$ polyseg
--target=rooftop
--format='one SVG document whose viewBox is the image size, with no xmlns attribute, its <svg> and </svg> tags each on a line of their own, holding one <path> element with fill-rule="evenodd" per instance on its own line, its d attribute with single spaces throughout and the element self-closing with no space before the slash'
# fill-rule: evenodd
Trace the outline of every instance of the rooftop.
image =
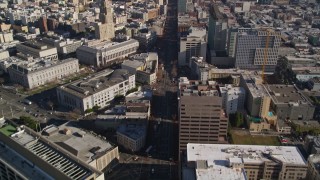
<svg viewBox="0 0 320 180">
<path fill-rule="evenodd" d="M 269 85 L 265 87 L 269 92 L 274 103 L 277 104 L 290 104 L 295 106 L 299 106 L 301 104 L 308 104 L 312 105 L 312 103 L 308 101 L 308 100 L 295 86 L 291 85 Z"/>
<path fill-rule="evenodd" d="M 138 41 L 134 39 L 131 39 L 126 41 L 120 42 L 103 41 L 98 43 L 94 43 L 88 46 L 84 45 L 84 46 L 79 47 L 79 49 L 89 51 L 93 51 L 93 49 L 97 51 L 101 50 L 106 51 L 114 50 L 115 49 L 122 48 L 127 45 L 129 45 L 135 43 L 139 43 Z"/>
<path fill-rule="evenodd" d="M 6 63 L 12 63 L 13 66 L 11 67 L 13 68 L 24 73 L 29 73 L 45 69 L 58 65 L 66 63 L 72 61 L 79 61 L 75 58 L 69 58 L 62 61 L 57 60 L 43 59 L 39 58 L 35 59 L 31 62 L 16 58 L 17 59 L 12 60 L 12 57 L 9 58 L 11 59 L 10 61 L 6 61 Z"/>
<path fill-rule="evenodd" d="M 287 164 L 302 165 L 306 165 L 306 162 L 302 155 L 297 147 L 293 146 L 273 146 L 251 145 L 240 145 L 218 144 L 197 144 L 189 143 L 187 146 L 187 157 L 189 162 L 192 161 L 204 160 L 211 161 L 227 161 L 231 158 L 240 158 L 243 163 L 262 163 L 266 161 L 273 162 L 271 161 L 280 162 Z"/>
<path fill-rule="evenodd" d="M 0 162 L 4 164 L 14 170 L 16 170 L 16 173 L 21 177 L 26 178 L 24 179 L 44 180 L 49 180 L 54 179 L 49 175 L 47 174 L 38 167 L 36 166 L 26 159 L 18 153 L 9 147 L 5 146 L 0 146 Z"/>
<path fill-rule="evenodd" d="M 124 81 L 129 79 L 130 76 L 133 76 L 127 70 L 123 69 L 111 70 L 113 69 L 107 69 L 102 71 L 101 71 L 87 77 L 59 87 L 60 88 L 67 92 L 75 95 L 79 97 L 86 97 L 88 96 L 99 92 Z"/>
<path fill-rule="evenodd" d="M 256 74 L 257 75 L 247 74 L 242 74 L 242 78 L 243 78 L 249 90 L 253 97 L 258 98 L 256 97 L 261 97 L 268 96 L 267 91 L 266 91 L 264 86 L 262 85 L 262 81 L 261 77 Z"/>
<path fill-rule="evenodd" d="M 89 163 L 93 161 L 106 153 L 115 147 L 101 137 L 94 135 L 83 130 L 77 127 L 77 125 L 73 122 L 68 122 L 58 127 L 52 127 L 50 126 L 44 129 L 44 131 L 49 131 L 49 136 L 45 136 L 46 138 L 64 148 L 76 156 L 84 162 Z M 52 132 L 52 128 L 57 128 L 57 131 Z"/>
<path fill-rule="evenodd" d="M 120 133 L 130 138 L 130 139 L 137 140 L 146 136 L 146 125 L 144 124 L 128 124 L 126 125 L 122 125 L 118 128 L 117 133 Z"/>
<path fill-rule="evenodd" d="M 180 96 L 219 96 L 218 89 L 217 91 L 216 85 L 217 85 L 215 81 L 204 81 L 190 80 L 190 81 L 186 78 L 185 77 L 181 77 L 179 81 L 179 84 Z"/>
<path fill-rule="evenodd" d="M 92 173 L 101 174 L 101 172 L 80 161 L 76 159 L 76 157 L 69 155 L 65 150 L 60 148 L 56 145 L 50 141 L 46 140 L 38 134 L 25 126 L 20 126 L 14 134 L 10 135 L 11 139 L 22 146 L 28 151 L 32 152 L 34 154 L 40 159 L 40 158 L 44 161 L 52 166 L 57 170 L 61 172 L 67 176 L 72 179 L 82 179 L 92 174 Z"/>
</svg>

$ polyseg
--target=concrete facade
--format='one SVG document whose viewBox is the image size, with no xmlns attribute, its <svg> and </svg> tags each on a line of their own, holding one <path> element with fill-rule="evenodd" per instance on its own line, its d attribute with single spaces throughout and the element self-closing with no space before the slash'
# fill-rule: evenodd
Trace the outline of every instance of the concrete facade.
<svg viewBox="0 0 320 180">
<path fill-rule="evenodd" d="M 58 87 L 57 90 L 58 102 L 62 105 L 68 107 L 72 109 L 79 109 L 83 113 L 85 113 L 87 109 L 92 109 L 95 105 L 102 108 L 108 105 L 110 101 L 114 99 L 118 95 L 125 95 L 127 91 L 135 87 L 135 74 L 130 74 L 127 70 L 121 69 L 115 70 L 113 73 L 113 70 L 107 69 L 108 70 L 101 71 L 89 77 Z"/>
<path fill-rule="evenodd" d="M 207 40 L 207 34 L 206 29 L 197 28 L 191 27 L 189 30 L 189 35 L 180 38 L 180 50 L 178 56 L 178 62 L 179 66 L 185 66 L 190 64 L 190 60 L 193 56 L 198 57 L 202 57 L 206 60 Z"/>
<path fill-rule="evenodd" d="M 70 58 L 62 61 L 57 61 L 43 60 L 39 59 L 34 62 L 29 62 L 14 64 L 8 68 L 8 72 L 10 76 L 10 80 L 23 86 L 29 89 L 32 89 L 39 86 L 44 85 L 48 83 L 56 81 L 62 78 L 73 74 L 79 72 L 79 67 L 78 60 L 74 58 Z"/>
<path fill-rule="evenodd" d="M 128 124 L 126 125 L 122 125 L 118 128 L 117 133 L 117 142 L 121 145 L 125 147 L 125 148 L 134 152 L 141 150 L 145 145 L 146 139 L 146 126 L 142 124 L 141 125 L 137 124 Z"/>
<path fill-rule="evenodd" d="M 55 47 L 51 47 L 39 42 L 30 40 L 31 41 L 29 41 L 19 44 L 16 45 L 17 51 L 23 54 L 28 56 L 29 55 L 33 56 L 35 58 L 41 58 L 53 60 L 57 60 L 58 58 L 57 50 Z"/>
<path fill-rule="evenodd" d="M 119 43 L 105 42 L 101 42 L 90 45 L 84 45 L 78 48 L 76 52 L 78 58 L 80 63 L 86 64 L 89 65 L 93 65 L 96 67 L 104 67 L 109 66 L 116 62 L 116 61 L 136 52 L 139 46 L 139 42 L 137 40 L 131 39 L 130 40 Z"/>
<path fill-rule="evenodd" d="M 190 170 L 196 171 L 194 177 L 190 176 L 187 178 L 219 180 L 221 179 L 244 180 L 270 179 L 287 180 L 294 180 L 305 179 L 307 174 L 307 169 L 308 167 L 306 161 L 297 147 L 293 146 L 270 146 L 248 145 L 206 144 L 193 144 L 189 143 L 187 147 L 187 156 L 188 166 Z"/>
<path fill-rule="evenodd" d="M 315 110 L 315 108 L 310 100 L 302 94 L 298 88 L 292 85 L 267 85 L 266 88 L 271 96 L 272 104 L 272 108 L 275 112 L 279 119 L 286 120 L 305 120 L 303 121 L 311 120 L 313 119 L 313 115 Z"/>
<path fill-rule="evenodd" d="M 204 84 L 200 81 L 189 81 L 186 77 L 181 77 L 179 83 L 179 103 L 178 108 L 179 120 L 179 152 L 185 151 L 188 143 L 226 143 L 226 139 L 228 124 L 228 119 L 225 113 L 222 108 L 222 99 L 219 95 L 218 91 L 215 83 L 209 81 Z"/>
</svg>

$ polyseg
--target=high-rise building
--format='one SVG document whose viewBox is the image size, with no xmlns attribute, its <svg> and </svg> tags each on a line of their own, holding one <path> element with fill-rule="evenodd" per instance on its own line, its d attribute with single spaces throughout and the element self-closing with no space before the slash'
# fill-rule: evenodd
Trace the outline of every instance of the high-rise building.
<svg viewBox="0 0 320 180">
<path fill-rule="evenodd" d="M 210 8 L 209 13 L 208 42 L 209 48 L 210 50 L 214 50 L 217 52 L 224 52 L 226 51 L 226 47 L 228 31 L 228 20 L 226 16 L 222 13 L 220 11 L 217 5 L 212 5 Z"/>
<path fill-rule="evenodd" d="M 115 32 L 113 20 L 113 14 L 111 5 L 111 1 L 107 0 L 102 0 L 100 6 L 100 13 L 99 17 L 102 24 L 98 23 L 95 28 L 95 37 L 101 40 L 110 40 L 115 37 Z"/>
<path fill-rule="evenodd" d="M 222 107 L 222 100 L 216 87 L 216 83 L 213 81 L 201 82 L 203 81 L 190 81 L 185 77 L 181 77 L 179 83 L 179 105 L 178 109 L 179 117 L 179 152 L 185 151 L 188 143 L 226 143 L 227 130 L 228 126 L 228 119 Z"/>
<path fill-rule="evenodd" d="M 39 20 L 39 27 L 41 32 L 48 32 L 48 30 L 47 17 L 45 16 L 41 16 Z"/>
<path fill-rule="evenodd" d="M 206 55 L 207 45 L 206 39 L 207 35 L 206 29 L 191 27 L 190 27 L 188 36 L 186 37 L 181 37 L 180 42 L 180 51 L 178 55 L 178 62 L 179 66 L 189 66 L 190 64 L 190 59 L 194 56 L 199 57 L 203 57 L 205 60 Z"/>
<path fill-rule="evenodd" d="M 262 70 L 262 66 L 265 62 L 265 71 L 270 71 L 270 72 L 274 71 L 278 58 L 278 52 L 280 44 L 280 38 L 277 32 L 269 33 L 269 41 L 267 49 L 267 59 L 264 63 L 265 52 L 267 42 L 268 32 L 261 30 L 251 29 L 246 31 L 237 33 L 236 46 L 236 52 L 235 56 L 236 60 L 235 63 L 235 67 L 243 69 L 256 70 Z"/>
</svg>

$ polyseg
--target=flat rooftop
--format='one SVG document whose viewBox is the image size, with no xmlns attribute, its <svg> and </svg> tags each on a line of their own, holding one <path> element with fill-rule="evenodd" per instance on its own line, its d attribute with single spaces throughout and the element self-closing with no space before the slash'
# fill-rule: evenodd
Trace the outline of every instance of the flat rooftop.
<svg viewBox="0 0 320 180">
<path fill-rule="evenodd" d="M 81 50 L 83 50 L 92 52 L 101 50 L 106 51 L 110 51 L 115 49 L 122 48 L 125 46 L 136 43 L 140 44 L 139 43 L 138 41 L 134 39 L 131 39 L 123 42 L 119 42 L 103 41 L 99 43 L 97 43 L 87 46 L 82 46 L 78 48 Z"/>
<path fill-rule="evenodd" d="M 52 166 L 56 169 L 72 179 L 83 179 L 91 175 L 92 173 L 101 174 L 101 172 L 78 160 L 74 157 L 67 153 L 56 145 L 40 136 L 25 126 L 22 126 L 16 129 L 18 131 L 11 135 L 11 139 L 19 144 L 29 151 L 36 155 L 36 156 Z"/>
<path fill-rule="evenodd" d="M 51 134 L 48 136 L 43 136 L 46 138 L 64 148 L 76 156 L 84 162 L 89 163 L 100 157 L 101 155 L 105 155 L 110 150 L 114 149 L 114 146 L 104 139 L 94 134 L 92 134 L 77 127 L 77 125 L 73 122 L 68 122 L 58 127 L 56 133 L 52 133 L 52 127 L 48 127 L 48 129 L 44 129 L 44 131 L 48 130 Z"/>
<path fill-rule="evenodd" d="M 123 69 L 111 70 L 113 69 L 107 69 L 84 78 L 80 80 L 75 81 L 66 85 L 60 86 L 59 88 L 69 93 L 79 97 L 86 97 L 99 92 L 124 81 L 129 79 L 129 77 L 133 74 L 130 74 L 127 70 Z"/>
<path fill-rule="evenodd" d="M 219 96 L 218 89 L 217 91 L 216 85 L 217 85 L 215 81 L 202 81 L 190 80 L 184 81 L 182 76 L 182 78 L 180 78 L 179 88 L 180 92 L 180 96 Z M 184 82 L 180 81 L 183 80 Z"/>
<path fill-rule="evenodd" d="M 60 61 L 61 60 L 56 60 L 44 59 L 38 58 L 31 62 L 24 60 L 16 58 L 15 61 L 11 61 L 12 65 L 13 64 L 12 68 L 14 68 L 14 69 L 24 73 L 29 73 L 46 69 L 53 67 L 58 65 L 67 63 L 71 61 L 79 61 L 75 58 L 70 58 Z"/>
<path fill-rule="evenodd" d="M 265 88 L 260 82 L 262 82 L 261 77 L 256 74 L 257 75 L 249 74 L 242 74 L 242 77 L 246 84 L 249 90 L 253 97 L 261 97 L 268 96 L 268 94 Z"/>
<path fill-rule="evenodd" d="M 220 144 L 198 144 L 188 143 L 187 146 L 187 158 L 189 162 L 192 161 L 205 160 L 213 162 L 218 161 L 226 161 L 231 158 L 240 158 L 243 163 L 262 163 L 268 161 L 272 162 L 277 161 L 284 163 L 284 164 L 299 165 L 303 166 L 306 165 L 306 162 L 302 155 L 297 147 L 293 146 L 273 146 L 251 145 L 242 145 Z"/>
<path fill-rule="evenodd" d="M 308 104 L 312 105 L 312 103 L 307 100 L 307 99 L 295 86 L 291 85 L 269 85 L 265 86 L 271 96 L 272 99 L 275 104 L 289 104 L 296 105 L 298 106 L 300 104 Z"/>
<path fill-rule="evenodd" d="M 34 165 L 33 164 L 33 163 L 26 159 L 18 153 L 9 147 L 0 145 L 0 163 L 2 163 L 9 167 L 11 168 L 9 169 L 15 170 L 15 173 L 19 175 L 21 177 L 26 179 L 39 180 L 54 180 L 51 176 L 47 174 L 38 167 Z"/>
<path fill-rule="evenodd" d="M 146 136 L 146 125 L 144 124 L 129 124 L 125 125 L 122 125 L 118 128 L 117 133 L 120 133 L 130 138 L 130 139 L 137 140 L 141 138 Z"/>
</svg>

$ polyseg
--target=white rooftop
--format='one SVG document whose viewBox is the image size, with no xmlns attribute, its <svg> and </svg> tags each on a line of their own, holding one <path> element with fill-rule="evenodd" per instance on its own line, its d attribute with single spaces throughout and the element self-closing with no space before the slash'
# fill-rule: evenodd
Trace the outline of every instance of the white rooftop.
<svg viewBox="0 0 320 180">
<path fill-rule="evenodd" d="M 196 179 L 199 180 L 245 180 L 246 178 L 244 171 L 243 165 L 249 163 L 260 164 L 268 161 L 275 162 L 273 161 L 284 163 L 282 164 L 306 165 L 306 162 L 297 147 L 291 146 L 268 146 L 246 145 L 213 144 L 198 144 L 188 143 L 187 146 L 187 158 L 188 162 L 195 162 L 197 166 L 196 167 Z M 238 164 L 238 167 L 231 167 L 231 164 Z"/>
<path fill-rule="evenodd" d="M 195 144 L 189 143 L 187 146 L 187 157 L 188 161 L 207 160 L 207 161 L 222 160 L 227 160 L 230 158 L 241 158 L 244 163 L 250 162 L 255 163 L 261 163 L 267 161 L 272 161 L 265 157 L 262 153 L 268 154 L 272 157 L 283 163 L 293 164 L 300 165 L 306 165 L 306 162 L 297 147 L 291 146 L 271 146 L 249 145 L 242 145 L 220 144 Z"/>
</svg>

